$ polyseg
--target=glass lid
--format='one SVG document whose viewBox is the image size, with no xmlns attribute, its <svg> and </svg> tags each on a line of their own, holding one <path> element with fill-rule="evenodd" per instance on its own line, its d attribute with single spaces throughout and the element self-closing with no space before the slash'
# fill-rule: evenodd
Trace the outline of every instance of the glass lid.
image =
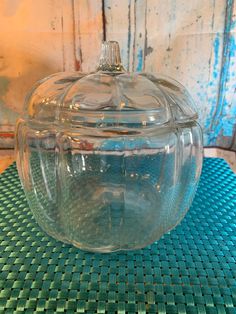
<svg viewBox="0 0 236 314">
<path fill-rule="evenodd" d="M 167 77 L 145 73 L 134 73 L 126 72 L 121 62 L 119 44 L 113 40 L 108 42 L 103 42 L 100 61 L 96 72 L 88 74 L 78 72 L 66 73 L 68 72 L 57 73 L 46 78 L 38 82 L 27 96 L 26 100 L 27 114 L 30 119 L 34 119 L 46 122 L 62 122 L 70 120 L 75 115 L 111 115 L 115 114 L 118 120 L 118 116 L 127 117 L 133 115 L 133 119 L 141 114 L 143 122 L 152 122 L 152 124 L 161 125 L 171 123 L 187 123 L 185 122 L 196 120 L 198 116 L 193 101 L 185 88 L 177 82 Z"/>
</svg>

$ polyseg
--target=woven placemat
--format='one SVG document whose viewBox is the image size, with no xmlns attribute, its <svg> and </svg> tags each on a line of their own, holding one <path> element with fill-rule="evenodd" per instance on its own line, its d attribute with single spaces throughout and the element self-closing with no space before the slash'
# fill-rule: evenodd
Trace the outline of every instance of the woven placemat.
<svg viewBox="0 0 236 314">
<path fill-rule="evenodd" d="M 34 220 L 27 204 L 18 176 L 15 165 L 10 166 L 0 177 L 0 313 L 7 313 L 107 313 L 236 313 L 236 177 L 223 159 L 204 159 L 204 166 L 197 194 L 190 210 L 181 224 L 159 241 L 144 249 L 131 252 L 124 252 L 108 254 L 96 254 L 84 252 L 71 246 L 56 241 L 45 234 L 38 226 Z"/>
</svg>

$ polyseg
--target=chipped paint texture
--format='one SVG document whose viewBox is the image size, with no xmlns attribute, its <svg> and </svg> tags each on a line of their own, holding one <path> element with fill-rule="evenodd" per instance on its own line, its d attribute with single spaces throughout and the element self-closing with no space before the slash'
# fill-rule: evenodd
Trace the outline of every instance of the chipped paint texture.
<svg viewBox="0 0 236 314">
<path fill-rule="evenodd" d="M 210 1 L 160 0 L 46 0 L 42 1 L 24 0 L 1 0 L 0 5 L 1 48 L 0 55 L 0 130 L 12 129 L 16 118 L 22 111 L 23 100 L 27 91 L 36 80 L 56 71 L 69 70 L 93 71 L 99 56 L 100 45 L 103 38 L 120 41 L 121 53 L 125 68 L 130 71 L 148 71 L 165 74 L 173 77 L 186 86 L 192 95 L 199 109 L 200 122 L 204 130 L 204 141 L 207 146 L 219 146 L 236 150 L 235 122 L 236 114 L 236 0 L 214 0 Z"/>
</svg>

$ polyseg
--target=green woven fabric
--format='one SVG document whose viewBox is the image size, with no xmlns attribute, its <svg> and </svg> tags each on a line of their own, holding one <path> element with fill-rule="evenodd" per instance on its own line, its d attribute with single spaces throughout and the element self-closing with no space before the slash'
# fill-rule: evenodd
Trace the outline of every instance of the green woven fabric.
<svg viewBox="0 0 236 314">
<path fill-rule="evenodd" d="M 0 177 L 0 313 L 75 313 L 221 313 L 236 313 L 236 177 L 222 159 L 205 159 L 204 166 L 198 191 L 191 209 L 182 223 L 158 242 L 142 250 L 108 254 L 96 254 L 84 252 L 71 246 L 56 241 L 45 234 L 38 226 L 34 220 L 28 206 L 14 165 L 10 166 Z"/>
</svg>

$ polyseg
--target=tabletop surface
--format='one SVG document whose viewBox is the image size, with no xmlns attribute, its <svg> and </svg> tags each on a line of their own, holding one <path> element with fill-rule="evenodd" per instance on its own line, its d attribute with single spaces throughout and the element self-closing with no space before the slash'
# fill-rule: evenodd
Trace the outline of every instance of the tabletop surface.
<svg viewBox="0 0 236 314">
<path fill-rule="evenodd" d="M 10 166 L 0 177 L 0 313 L 119 313 L 236 313 L 236 177 L 223 159 L 205 158 L 200 182 L 194 202 L 182 223 L 151 246 L 138 251 L 107 254 L 87 253 L 71 246 L 56 241 L 45 234 L 38 226 L 34 220 L 28 206 L 14 165 Z"/>
</svg>

